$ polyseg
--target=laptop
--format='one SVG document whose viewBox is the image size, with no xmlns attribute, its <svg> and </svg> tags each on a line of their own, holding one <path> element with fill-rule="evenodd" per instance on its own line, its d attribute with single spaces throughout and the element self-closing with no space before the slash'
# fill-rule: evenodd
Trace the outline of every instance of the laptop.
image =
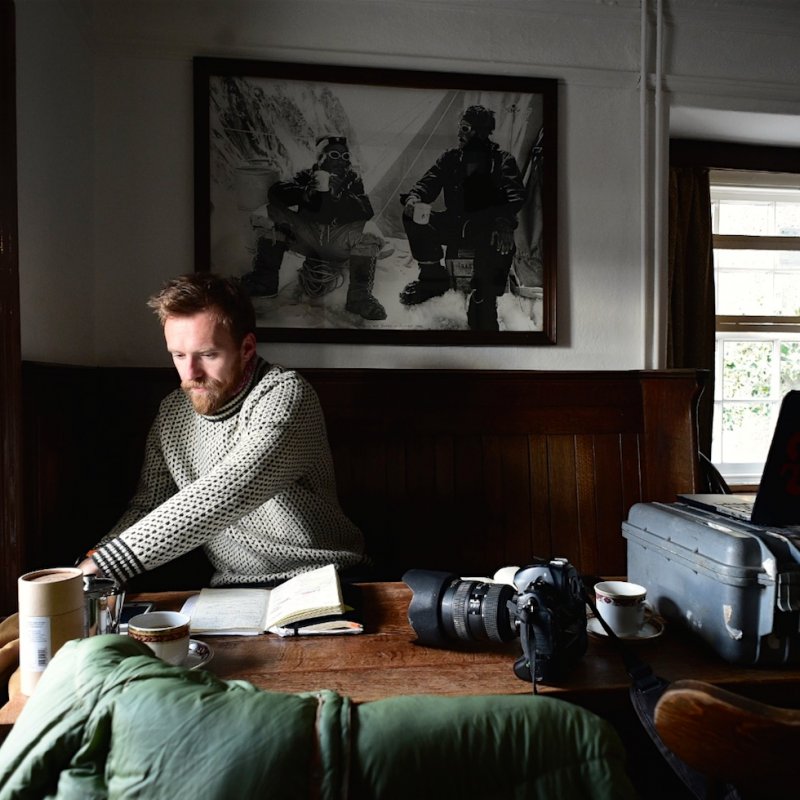
<svg viewBox="0 0 800 800">
<path fill-rule="evenodd" d="M 768 453 L 757 495 L 717 494 L 679 494 L 679 499 L 690 505 L 725 516 L 759 525 L 784 526 L 800 525 L 800 390 L 787 392 L 782 402 L 776 426 Z"/>
</svg>

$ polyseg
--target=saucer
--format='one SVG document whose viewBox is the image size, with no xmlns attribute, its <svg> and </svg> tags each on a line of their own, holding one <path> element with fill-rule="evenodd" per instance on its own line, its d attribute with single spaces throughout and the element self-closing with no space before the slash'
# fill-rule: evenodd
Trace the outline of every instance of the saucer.
<svg viewBox="0 0 800 800">
<path fill-rule="evenodd" d="M 658 617 L 650 617 L 636 634 L 627 636 L 618 636 L 618 638 L 627 641 L 638 641 L 647 640 L 659 637 L 664 632 L 664 624 Z M 587 620 L 587 631 L 593 635 L 604 638 L 608 638 L 607 634 L 600 622 L 596 617 L 592 617 Z"/>
<path fill-rule="evenodd" d="M 201 668 L 209 662 L 213 656 L 213 649 L 207 644 L 198 640 L 190 639 L 189 648 L 189 654 L 181 665 L 193 670 Z"/>
</svg>

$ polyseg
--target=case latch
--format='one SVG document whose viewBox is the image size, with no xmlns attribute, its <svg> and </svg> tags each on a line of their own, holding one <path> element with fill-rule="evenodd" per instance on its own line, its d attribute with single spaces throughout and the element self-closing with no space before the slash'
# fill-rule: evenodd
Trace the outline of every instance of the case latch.
<svg viewBox="0 0 800 800">
<path fill-rule="evenodd" d="M 778 610 L 786 612 L 796 611 L 800 610 L 800 572 L 796 571 L 790 572 L 782 572 L 778 574 L 776 588 L 776 602 Z"/>
</svg>

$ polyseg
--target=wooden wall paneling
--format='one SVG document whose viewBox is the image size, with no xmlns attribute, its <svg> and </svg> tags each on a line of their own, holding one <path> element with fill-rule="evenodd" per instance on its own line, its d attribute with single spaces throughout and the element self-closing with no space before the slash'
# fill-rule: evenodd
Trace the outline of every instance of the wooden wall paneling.
<svg viewBox="0 0 800 800">
<path fill-rule="evenodd" d="M 568 556 L 579 569 L 617 575 L 626 572 L 621 528 L 630 506 L 643 499 L 673 499 L 677 488 L 689 488 L 697 468 L 693 432 L 693 402 L 699 383 L 694 371 L 587 373 L 491 373 L 468 371 L 306 370 L 325 411 L 342 507 L 362 529 L 385 577 L 398 578 L 410 566 L 483 574 L 507 563 L 521 563 L 533 557 Z M 144 439 L 161 398 L 177 385 L 173 369 L 100 369 L 28 365 L 24 378 L 26 418 L 25 474 L 32 477 L 26 500 L 26 521 L 32 529 L 28 544 L 34 551 L 61 558 L 95 542 L 123 511 L 137 479 Z"/>
<path fill-rule="evenodd" d="M 162 399 L 179 385 L 174 368 L 95 368 L 97 391 L 93 410 L 96 448 L 93 458 L 99 488 L 95 495 L 95 529 L 90 532 L 87 547 L 92 545 L 115 524 L 127 506 L 136 489 L 143 462 L 146 439 L 158 411 Z"/>
<path fill-rule="evenodd" d="M 533 555 L 531 548 L 530 489 L 530 458 L 527 437 L 519 435 L 501 437 L 500 441 L 502 449 L 501 471 L 502 491 L 503 552 L 494 555 L 501 560 L 496 566 L 517 565 L 521 566 L 530 562 Z"/>
<path fill-rule="evenodd" d="M 696 422 L 696 405 L 706 373 L 686 370 L 675 370 L 656 374 L 649 380 L 642 382 L 643 436 L 643 451 L 645 459 L 643 466 L 644 481 L 643 486 L 645 501 L 673 502 L 678 493 L 697 491 L 700 486 L 700 471 Z M 692 375 L 696 376 L 694 381 L 686 380 Z"/>
<path fill-rule="evenodd" d="M 504 507 L 502 445 L 500 437 L 492 435 L 484 435 L 482 439 L 483 487 L 480 496 L 484 505 L 481 511 L 484 528 L 480 535 L 487 543 L 492 556 L 491 562 L 480 565 L 480 574 L 490 573 L 504 565 L 501 560 L 506 548 L 503 525 L 505 511 Z"/>
<path fill-rule="evenodd" d="M 344 511 L 363 532 L 369 551 L 377 562 L 382 562 L 386 556 L 385 549 L 391 546 L 391 531 L 377 528 L 375 521 L 387 512 L 388 480 L 387 470 L 388 462 L 385 444 L 371 438 L 360 438 L 346 442 L 338 441 L 331 444 L 337 481 L 338 496 Z"/>
<path fill-rule="evenodd" d="M 597 523 L 596 536 L 596 565 L 593 571 L 597 574 L 625 574 L 611 572 L 614 567 L 625 564 L 626 554 L 625 540 L 622 536 L 620 521 L 626 517 L 628 509 L 625 503 L 625 464 L 623 454 L 625 435 L 604 434 L 594 437 L 594 465 L 597 489 L 595 496 Z"/>
<path fill-rule="evenodd" d="M 389 506 L 387 510 L 395 514 L 395 509 L 402 508 L 407 501 L 408 492 L 407 485 L 407 476 L 408 472 L 407 453 L 404 438 L 392 436 L 385 443 L 387 492 L 386 496 Z M 357 496 L 354 501 L 358 502 Z"/>
<path fill-rule="evenodd" d="M 406 441 L 406 474 L 405 479 L 407 498 L 403 508 L 395 510 L 398 518 L 404 522 L 404 530 L 399 533 L 394 544 L 393 553 L 402 570 L 409 568 L 418 559 L 420 553 L 426 553 L 430 561 L 430 568 L 447 569 L 452 560 L 452 549 L 449 545 L 452 522 L 452 505 L 438 503 L 435 464 L 435 438 L 430 436 L 420 437 L 415 436 Z"/>
<path fill-rule="evenodd" d="M 434 497 L 435 509 L 433 518 L 438 520 L 437 531 L 437 541 L 441 540 L 441 533 L 451 543 L 464 528 L 463 521 L 463 509 L 455 502 L 454 445 L 454 437 L 448 433 L 447 435 L 432 437 L 432 451 L 434 478 Z M 463 558 L 463 553 L 453 553 L 452 547 L 445 543 L 440 552 L 441 563 L 448 569 L 453 568 L 457 569 Z"/>
<path fill-rule="evenodd" d="M 550 489 L 550 480 L 548 448 L 548 438 L 541 434 L 533 434 L 528 437 L 531 488 L 530 493 L 531 541 L 531 556 L 536 557 L 547 557 L 551 551 L 551 540 L 550 536 L 551 522 L 551 512 L 549 503 Z"/>
<path fill-rule="evenodd" d="M 627 515 L 628 510 L 636 503 L 642 500 L 644 492 L 643 477 L 642 473 L 643 467 L 643 459 L 641 449 L 643 444 L 641 436 L 631 434 L 623 434 L 620 438 L 621 443 L 622 489 L 622 498 L 623 520 Z"/>
<path fill-rule="evenodd" d="M 454 437 L 453 458 L 453 481 L 454 527 L 452 531 L 453 539 L 458 542 L 460 552 L 453 554 L 452 563 L 455 569 L 461 563 L 465 564 L 483 565 L 478 574 L 482 575 L 491 568 L 494 557 L 493 545 L 490 530 L 487 524 L 487 508 L 484 485 L 485 465 L 484 461 L 483 440 L 481 436 L 469 432 L 462 436 Z"/>
<path fill-rule="evenodd" d="M 23 409 L 23 432 L 26 453 L 34 456 L 25 458 L 26 517 L 31 523 L 26 537 L 24 570 L 72 565 L 96 526 L 96 505 L 98 469 L 96 454 L 94 399 L 96 395 L 96 372 L 91 368 L 40 366 L 24 364 L 23 382 L 26 388 Z"/>
<path fill-rule="evenodd" d="M 348 504 L 351 496 L 353 492 L 354 480 L 352 473 L 353 469 L 353 462 L 351 456 L 351 450 L 347 443 L 343 442 L 338 442 L 331 440 L 330 442 L 332 455 L 334 463 L 335 475 L 337 490 L 340 501 L 343 505 Z"/>
<path fill-rule="evenodd" d="M 351 446 L 349 459 L 353 484 L 351 491 L 357 490 L 362 502 L 366 502 L 371 508 L 379 499 L 383 500 L 387 493 L 387 456 L 385 444 L 371 439 L 355 443 Z"/>
<path fill-rule="evenodd" d="M 575 437 L 571 435 L 555 435 L 548 437 L 548 450 L 549 492 L 548 503 L 550 510 L 550 544 L 549 551 L 543 555 L 547 557 L 567 557 L 579 571 L 583 571 L 580 549 L 580 521 L 578 517 Z"/>
<path fill-rule="evenodd" d="M 433 445 L 436 494 L 437 498 L 448 504 L 452 504 L 454 497 L 454 436 L 435 436 Z"/>
<path fill-rule="evenodd" d="M 578 524 L 578 542 L 580 566 L 576 565 L 581 573 L 597 573 L 599 558 L 599 526 L 597 500 L 598 491 L 602 493 L 610 476 L 604 473 L 598 474 L 596 470 L 595 435 L 582 434 L 575 437 L 576 500 Z"/>
</svg>

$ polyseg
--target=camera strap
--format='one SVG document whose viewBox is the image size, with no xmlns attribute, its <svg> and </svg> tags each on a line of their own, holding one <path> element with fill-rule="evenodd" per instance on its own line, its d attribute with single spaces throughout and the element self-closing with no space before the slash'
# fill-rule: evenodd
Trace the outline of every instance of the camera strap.
<svg viewBox="0 0 800 800">
<path fill-rule="evenodd" d="M 631 648 L 621 639 L 614 632 L 598 612 L 594 600 L 586 593 L 585 599 L 595 617 L 622 658 L 627 673 L 631 681 L 629 692 L 633 707 L 643 727 L 658 750 L 676 774 L 691 792 L 700 800 L 705 800 L 709 797 L 707 779 L 703 774 L 693 769 L 671 751 L 664 743 L 656 730 L 654 718 L 656 704 L 669 685 L 669 681 L 655 674 L 651 666 L 637 657 Z M 741 800 L 738 790 L 731 786 L 725 786 L 720 800 Z"/>
</svg>

